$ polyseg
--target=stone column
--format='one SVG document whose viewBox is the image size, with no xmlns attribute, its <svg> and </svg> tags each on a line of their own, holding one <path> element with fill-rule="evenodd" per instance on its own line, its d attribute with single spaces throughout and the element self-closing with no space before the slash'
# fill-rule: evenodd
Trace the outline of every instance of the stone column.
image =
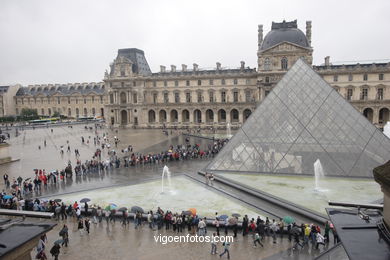
<svg viewBox="0 0 390 260">
<path fill-rule="evenodd" d="M 378 107 L 374 107 L 373 110 L 373 123 L 374 125 L 379 124 L 379 109 Z"/>
<path fill-rule="evenodd" d="M 218 110 L 214 111 L 216 110 L 213 110 L 214 116 L 213 120 L 214 124 L 218 124 Z"/>
<path fill-rule="evenodd" d="M 160 122 L 159 117 L 159 112 L 157 109 L 155 112 L 155 122 L 158 123 Z"/>
<path fill-rule="evenodd" d="M 182 123 L 182 111 L 180 110 L 178 110 L 178 123 Z"/>
<path fill-rule="evenodd" d="M 167 114 L 166 119 L 166 123 L 169 124 L 171 122 L 170 117 L 170 112 L 167 108 L 166 110 L 166 116 Z"/>
<path fill-rule="evenodd" d="M 189 110 L 189 123 L 193 124 L 194 122 L 194 111 L 193 110 Z"/>
<path fill-rule="evenodd" d="M 201 112 L 201 122 L 205 124 L 206 122 L 206 114 L 205 110 L 200 110 Z"/>
</svg>

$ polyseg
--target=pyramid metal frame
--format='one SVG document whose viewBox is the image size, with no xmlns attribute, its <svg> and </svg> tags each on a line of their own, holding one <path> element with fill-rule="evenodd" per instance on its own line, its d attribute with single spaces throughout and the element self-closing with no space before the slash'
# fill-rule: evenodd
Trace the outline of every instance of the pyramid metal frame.
<svg viewBox="0 0 390 260">
<path fill-rule="evenodd" d="M 390 159 L 390 140 L 378 129 L 373 125 L 310 67 L 300 58 L 290 69 L 261 103 L 224 148 L 220 152 L 211 163 L 206 166 L 206 170 L 220 172 L 242 172 L 295 174 L 314 175 L 314 162 L 319 159 L 327 176 L 341 176 L 372 177 L 372 169 Z"/>
</svg>

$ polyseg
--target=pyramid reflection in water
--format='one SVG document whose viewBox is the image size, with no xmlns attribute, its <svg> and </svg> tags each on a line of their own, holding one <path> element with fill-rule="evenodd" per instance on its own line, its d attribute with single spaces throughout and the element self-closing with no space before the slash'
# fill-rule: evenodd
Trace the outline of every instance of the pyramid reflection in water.
<svg viewBox="0 0 390 260">
<path fill-rule="evenodd" d="M 372 177 L 372 169 L 390 159 L 390 140 L 379 130 L 373 125 L 303 61 L 299 59 L 263 101 L 242 127 L 211 163 L 206 168 L 213 171 L 230 172 L 282 173 L 291 174 L 314 174 L 314 162 L 319 159 L 327 175 L 342 176 Z"/>
</svg>

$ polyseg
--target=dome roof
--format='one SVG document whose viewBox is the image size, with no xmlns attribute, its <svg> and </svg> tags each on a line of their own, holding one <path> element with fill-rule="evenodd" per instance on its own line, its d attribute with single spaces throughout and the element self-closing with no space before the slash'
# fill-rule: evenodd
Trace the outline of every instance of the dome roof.
<svg viewBox="0 0 390 260">
<path fill-rule="evenodd" d="M 272 29 L 265 37 L 262 43 L 260 50 L 265 50 L 278 44 L 282 42 L 289 42 L 306 48 L 310 47 L 308 40 L 304 33 L 299 29 L 297 28 L 296 21 L 292 22 L 272 23 Z"/>
</svg>

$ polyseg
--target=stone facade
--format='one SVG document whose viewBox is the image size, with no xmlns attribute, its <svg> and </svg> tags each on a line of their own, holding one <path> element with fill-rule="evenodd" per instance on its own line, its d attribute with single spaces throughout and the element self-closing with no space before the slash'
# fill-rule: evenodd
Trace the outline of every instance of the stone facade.
<svg viewBox="0 0 390 260">
<path fill-rule="evenodd" d="M 106 71 L 103 83 L 91 83 L 60 85 L 43 85 L 27 87 L 17 93 L 15 98 L 17 114 L 24 107 L 36 108 L 39 114 L 49 115 L 57 111 L 70 117 L 99 115 L 104 116 L 107 122 L 115 126 L 155 128 L 164 127 L 179 127 L 224 128 L 228 122 L 234 127 L 239 127 L 271 90 L 290 67 L 300 58 L 312 66 L 313 50 L 311 45 L 312 23 L 307 20 L 305 34 L 298 28 L 296 20 L 291 22 L 272 23 L 272 30 L 263 38 L 263 25 L 258 26 L 258 49 L 257 53 L 258 69 L 246 67 L 243 61 L 235 68 L 225 68 L 218 61 L 214 69 L 203 69 L 194 63 L 191 69 L 183 63 L 179 70 L 174 64 L 168 69 L 164 66 L 160 66 L 160 72 L 152 73 L 142 50 L 132 48 L 118 50 L 118 55 L 110 66 L 110 72 Z M 379 63 L 334 65 L 330 63 L 329 57 L 325 57 L 325 64 L 312 67 L 345 98 L 380 129 L 389 120 L 390 98 L 390 63 Z M 69 89 L 73 88 L 77 90 L 81 88 L 80 92 L 56 91 L 57 88 Z M 85 91 L 89 88 L 95 89 L 96 84 L 103 92 Z M 41 92 L 36 89 L 49 89 Z"/>
<path fill-rule="evenodd" d="M 0 86 L 0 117 L 11 116 L 16 114 L 15 107 L 14 98 L 21 85 L 15 85 L 11 86 Z"/>
<path fill-rule="evenodd" d="M 105 88 L 104 84 L 102 82 L 98 83 L 91 82 L 93 83 L 79 83 L 62 85 L 58 84 L 52 85 L 34 85 L 20 88 L 14 97 L 16 114 L 19 114 L 23 108 L 27 108 L 36 109 L 39 115 L 46 116 L 51 116 L 56 112 L 72 118 L 85 117 L 104 117 L 104 105 L 106 101 Z"/>
</svg>

